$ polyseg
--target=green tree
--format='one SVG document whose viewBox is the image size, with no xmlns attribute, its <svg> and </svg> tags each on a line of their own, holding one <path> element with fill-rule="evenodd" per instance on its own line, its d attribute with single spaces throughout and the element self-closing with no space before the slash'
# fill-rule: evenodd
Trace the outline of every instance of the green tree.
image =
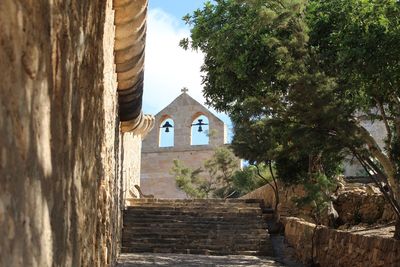
<svg viewBox="0 0 400 267">
<path fill-rule="evenodd" d="M 303 181 L 321 173 L 332 178 L 340 160 L 342 148 L 334 135 L 329 134 L 330 126 L 339 120 L 334 114 L 346 114 L 336 102 L 337 95 L 333 94 L 335 82 L 311 67 L 313 59 L 308 50 L 308 28 L 306 24 L 305 10 L 307 1 L 298 0 L 268 1 L 250 1 L 218 0 L 215 4 L 207 3 L 203 9 L 195 11 L 193 15 L 185 18 L 188 23 L 193 25 L 190 42 L 188 39 L 182 41 L 181 46 L 200 50 L 205 53 L 203 69 L 205 75 L 203 79 L 205 96 L 208 102 L 217 109 L 229 113 L 234 125 L 234 136 L 232 144 L 235 153 L 255 164 L 274 165 L 280 179 L 286 183 L 294 183 Z M 326 114 L 326 118 L 321 118 L 321 113 Z M 277 188 L 273 187 L 278 199 Z"/>
<path fill-rule="evenodd" d="M 216 0 L 214 4 L 206 3 L 204 7 L 185 17 L 186 22 L 192 25 L 191 38 L 182 40 L 181 45 L 185 48 L 200 50 L 205 54 L 203 69 L 204 94 L 208 103 L 218 110 L 230 113 L 234 126 L 234 136 L 232 146 L 237 154 L 253 162 L 275 163 L 279 178 L 286 182 L 306 182 L 322 175 L 331 179 L 339 169 L 339 163 L 346 153 L 352 152 L 361 162 L 369 173 L 379 177 L 378 184 L 400 219 L 399 155 L 400 117 L 400 50 L 400 22 L 399 3 L 394 0 L 375 1 L 353 0 L 334 0 L 330 1 L 314 0 Z M 360 113 L 365 114 L 366 118 L 382 121 L 386 127 L 387 133 L 386 147 L 382 150 L 360 122 Z M 395 237 L 400 239 L 400 222 L 399 218 Z M 284 171 L 288 165 L 292 172 Z"/>
<path fill-rule="evenodd" d="M 213 189 L 213 185 L 212 181 L 206 180 L 199 175 L 204 171 L 200 168 L 193 170 L 189 168 L 184 166 L 181 161 L 175 159 L 173 162 L 174 166 L 172 167 L 171 172 L 175 177 L 176 184 L 179 189 L 186 193 L 187 197 L 194 198 L 208 198 L 210 193 Z"/>
<path fill-rule="evenodd" d="M 324 175 L 317 175 L 313 181 L 307 181 L 304 186 L 305 190 L 308 194 L 304 197 L 295 199 L 293 200 L 300 206 L 307 206 L 311 208 L 311 216 L 315 224 L 311 241 L 312 244 L 311 249 L 311 255 L 310 266 L 315 266 L 314 251 L 315 242 L 318 228 L 322 225 L 323 218 L 326 218 L 326 213 L 333 217 L 338 215 L 337 213 L 333 215 L 332 213 L 337 211 L 332 211 L 333 205 L 331 199 L 332 192 L 336 188 L 336 184 L 334 183 Z M 337 218 L 328 218 L 333 221 Z"/>
<path fill-rule="evenodd" d="M 225 147 L 216 148 L 212 157 L 204 162 L 203 167 L 193 170 L 185 166 L 178 160 L 174 160 L 174 165 L 171 170 L 171 172 L 175 177 L 177 187 L 186 193 L 188 197 L 195 198 L 202 198 L 215 197 L 219 198 L 238 197 L 243 195 L 265 184 L 264 180 L 257 176 L 254 166 L 245 167 L 242 171 L 239 168 L 239 162 L 231 150 Z"/>
<path fill-rule="evenodd" d="M 337 89 L 344 96 L 340 104 L 347 107 L 352 113 L 346 124 L 351 133 L 344 141 L 349 149 L 360 161 L 368 173 L 377 178 L 376 182 L 398 216 L 395 237 L 400 240 L 400 182 L 399 178 L 400 158 L 399 150 L 400 124 L 400 46 L 400 3 L 395 0 L 372 1 L 352 0 L 348 1 L 338 0 L 331 1 L 311 1 L 309 6 L 308 19 L 310 27 L 310 45 L 316 50 L 318 57 L 318 68 L 337 80 Z M 360 122 L 360 113 L 368 120 L 381 122 L 385 125 L 386 133 L 385 145 L 382 149 Z M 360 141 L 358 145 L 353 142 L 354 138 Z"/>
<path fill-rule="evenodd" d="M 225 147 L 217 147 L 214 152 L 213 156 L 209 159 L 204 162 L 204 167 L 205 171 L 207 171 L 209 179 L 215 181 L 216 185 L 214 192 L 214 196 L 223 198 L 228 196 L 233 193 L 232 188 L 232 177 L 234 173 L 238 168 L 238 160 L 232 152 L 231 150 Z"/>
<path fill-rule="evenodd" d="M 267 179 L 265 180 L 257 174 L 258 171 L 256 166 L 252 165 L 248 165 L 241 170 L 235 172 L 232 177 L 232 187 L 236 197 L 242 196 L 266 184 L 266 180 L 271 182 L 272 180 L 264 166 L 257 166 L 261 171 L 262 175 Z"/>
</svg>

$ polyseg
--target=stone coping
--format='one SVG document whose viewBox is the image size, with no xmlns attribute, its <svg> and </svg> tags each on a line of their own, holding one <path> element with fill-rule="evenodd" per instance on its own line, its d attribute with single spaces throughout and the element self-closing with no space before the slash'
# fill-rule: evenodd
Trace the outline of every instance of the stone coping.
<svg viewBox="0 0 400 267">
<path fill-rule="evenodd" d="M 202 151 L 213 151 L 216 147 L 220 147 L 219 146 L 205 145 L 194 145 L 190 146 L 182 148 L 183 147 L 178 148 L 174 146 L 168 147 L 162 147 L 154 148 L 142 149 L 142 153 L 151 153 L 170 152 L 183 152 Z M 228 146 L 226 143 L 225 146 Z"/>
</svg>

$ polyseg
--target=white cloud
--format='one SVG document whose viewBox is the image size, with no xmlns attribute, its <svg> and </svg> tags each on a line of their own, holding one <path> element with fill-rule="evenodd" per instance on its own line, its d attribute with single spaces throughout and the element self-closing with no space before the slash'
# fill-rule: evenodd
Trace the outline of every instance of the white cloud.
<svg viewBox="0 0 400 267">
<path fill-rule="evenodd" d="M 203 61 L 203 54 L 193 51 L 186 51 L 179 46 L 179 42 L 182 38 L 189 37 L 189 29 L 182 27 L 176 18 L 159 9 L 153 9 L 148 12 L 147 27 L 147 31 L 145 68 L 144 103 L 143 109 L 145 113 L 155 114 L 170 103 L 180 94 L 183 87 L 187 87 L 191 96 L 202 104 L 204 100 L 201 90 L 202 90 L 200 68 Z"/>
<path fill-rule="evenodd" d="M 144 113 L 155 115 L 181 94 L 181 89 L 186 86 L 189 90 L 189 95 L 204 105 L 205 100 L 202 94 L 201 75 L 200 68 L 203 62 L 203 54 L 190 50 L 186 51 L 179 46 L 179 42 L 182 38 L 189 37 L 190 33 L 189 29 L 183 26 L 179 23 L 178 19 L 160 9 L 152 9 L 148 11 L 147 26 L 147 37 L 146 42 L 144 95 L 143 98 L 143 109 Z M 228 116 L 223 113 L 218 113 L 213 109 L 208 107 L 213 113 L 231 127 L 231 122 Z M 231 139 L 231 134 L 228 130 L 228 139 Z"/>
</svg>

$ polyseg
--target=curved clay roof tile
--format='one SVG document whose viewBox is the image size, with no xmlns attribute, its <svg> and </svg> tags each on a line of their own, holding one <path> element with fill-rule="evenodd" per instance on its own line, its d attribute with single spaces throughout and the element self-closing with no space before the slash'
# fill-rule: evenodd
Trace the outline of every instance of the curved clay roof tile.
<svg viewBox="0 0 400 267">
<path fill-rule="evenodd" d="M 146 24 L 148 0 L 114 0 L 115 18 L 116 33 L 114 51 L 118 85 L 119 116 L 121 121 L 121 131 L 131 131 L 143 135 L 153 127 L 154 123 L 154 116 L 143 115 L 142 110 L 142 104 L 145 50 Z"/>
</svg>

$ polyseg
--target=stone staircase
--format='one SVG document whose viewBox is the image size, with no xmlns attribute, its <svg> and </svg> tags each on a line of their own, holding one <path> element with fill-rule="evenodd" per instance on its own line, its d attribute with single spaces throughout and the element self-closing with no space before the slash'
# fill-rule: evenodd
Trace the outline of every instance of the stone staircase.
<svg viewBox="0 0 400 267">
<path fill-rule="evenodd" d="M 266 219 L 272 216 L 271 210 L 263 209 L 262 201 L 249 199 L 233 199 L 221 200 L 217 199 L 195 200 L 138 199 L 137 199 L 131 202 L 131 206 L 124 211 L 123 218 L 122 253 L 139 253 L 143 252 L 158 253 L 173 253 L 219 255 L 260 255 L 271 256 L 273 252 L 267 229 Z"/>
</svg>

